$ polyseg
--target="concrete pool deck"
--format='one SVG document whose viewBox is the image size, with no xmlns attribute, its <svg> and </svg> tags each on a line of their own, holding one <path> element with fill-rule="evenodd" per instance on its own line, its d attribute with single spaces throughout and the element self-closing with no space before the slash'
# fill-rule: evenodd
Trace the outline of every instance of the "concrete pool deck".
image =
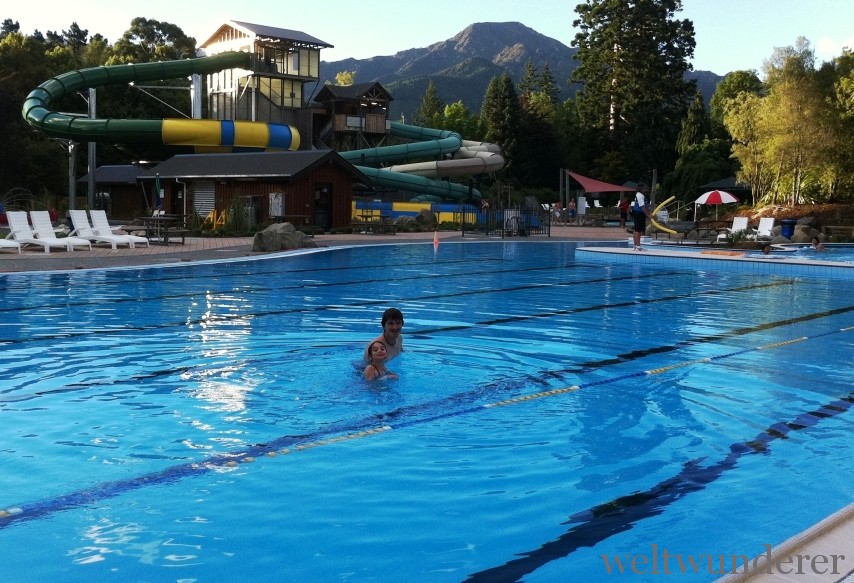
<svg viewBox="0 0 854 583">
<path fill-rule="evenodd" d="M 20 254 L 8 249 L 0 250 L 0 273 L 35 272 L 171 264 L 262 256 L 252 250 L 252 237 L 191 238 L 183 244 L 117 249 L 101 246 L 86 250 L 44 252 L 40 249 L 30 248 Z M 551 227 L 551 236 L 513 237 L 502 240 L 523 242 L 576 241 L 598 242 L 583 252 L 585 260 L 595 257 L 597 261 L 642 263 L 699 268 L 707 261 L 709 268 L 734 267 L 742 266 L 752 272 L 784 268 L 792 270 L 823 267 L 846 270 L 854 280 L 854 266 L 822 266 L 823 262 L 796 260 L 792 258 L 772 259 L 746 257 L 745 253 L 725 248 L 689 251 L 668 248 L 664 245 L 648 245 L 641 253 L 625 247 L 605 246 L 607 241 L 623 243 L 628 240 L 628 232 L 617 227 L 585 227 L 560 225 Z M 854 503 L 770 550 L 772 560 L 776 564 L 797 566 L 797 559 L 785 564 L 786 558 L 798 555 L 822 556 L 845 555 L 844 561 L 840 558 L 836 574 L 820 565 L 816 569 L 808 568 L 812 559 L 803 559 L 804 572 L 766 574 L 762 569 L 744 574 L 724 576 L 722 583 L 818 582 L 823 583 L 854 583 Z M 316 236 L 314 240 L 320 247 L 330 247 L 400 243 L 427 243 L 433 241 L 434 232 L 401 233 L 395 235 L 349 234 Z M 440 231 L 435 234 L 440 242 L 479 241 L 501 241 L 493 238 L 462 237 L 459 232 Z"/>
<path fill-rule="evenodd" d="M 55 249 L 45 254 L 42 248 L 28 247 L 20 254 L 11 249 L 3 249 L 0 253 L 0 272 L 51 271 L 165 264 L 259 256 L 264 254 L 252 251 L 253 237 L 209 237 L 201 238 L 187 237 L 184 244 L 156 245 L 131 249 L 126 247 L 113 250 L 108 246 L 93 246 L 92 250 L 75 250 L 71 252 Z M 538 236 L 522 238 L 512 237 L 504 241 L 608 241 L 625 240 L 628 235 L 625 230 L 613 227 L 552 226 L 551 237 Z M 328 235 L 317 235 L 314 239 L 318 246 L 327 247 L 397 243 L 433 242 L 434 232 L 400 233 L 394 235 L 352 234 Z M 464 241 L 485 239 L 470 237 L 463 238 L 459 231 L 437 231 L 439 241 Z M 502 240 L 489 238 L 490 241 Z"/>
</svg>

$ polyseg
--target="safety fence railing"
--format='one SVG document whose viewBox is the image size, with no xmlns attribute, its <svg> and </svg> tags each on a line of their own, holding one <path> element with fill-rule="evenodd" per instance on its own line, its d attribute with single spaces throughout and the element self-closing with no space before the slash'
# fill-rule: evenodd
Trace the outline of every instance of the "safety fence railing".
<svg viewBox="0 0 854 583">
<path fill-rule="evenodd" d="M 522 237 L 543 235 L 550 236 L 551 214 L 545 210 L 519 209 L 505 209 L 492 211 L 468 211 L 461 214 L 461 228 L 463 237 Z"/>
</svg>

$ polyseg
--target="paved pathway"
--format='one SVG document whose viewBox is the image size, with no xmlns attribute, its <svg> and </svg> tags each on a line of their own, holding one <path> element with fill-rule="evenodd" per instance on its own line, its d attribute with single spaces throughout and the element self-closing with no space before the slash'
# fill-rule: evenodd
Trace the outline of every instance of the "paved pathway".
<svg viewBox="0 0 854 583">
<path fill-rule="evenodd" d="M 78 249 L 71 252 L 53 249 L 47 254 L 41 248 L 27 247 L 20 255 L 9 249 L 0 250 L 0 272 L 49 271 L 160 264 L 250 256 L 258 256 L 252 249 L 252 237 L 188 237 L 183 244 L 155 245 L 130 249 L 126 247 L 114 250 L 107 246 L 93 246 L 91 251 Z M 317 245 L 323 247 L 433 241 L 434 232 L 405 233 L 401 232 L 395 235 L 354 234 L 328 235 L 317 235 L 314 239 Z M 551 237 L 535 236 L 525 238 L 509 237 L 506 241 L 538 241 L 627 240 L 627 232 L 616 227 L 552 226 Z M 478 239 L 462 238 L 459 231 L 438 231 L 435 235 L 442 241 Z"/>
</svg>

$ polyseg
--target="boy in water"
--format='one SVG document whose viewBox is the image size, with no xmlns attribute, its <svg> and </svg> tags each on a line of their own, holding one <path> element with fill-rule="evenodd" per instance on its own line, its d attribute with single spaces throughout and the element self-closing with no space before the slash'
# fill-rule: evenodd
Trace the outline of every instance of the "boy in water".
<svg viewBox="0 0 854 583">
<path fill-rule="evenodd" d="M 402 312 L 396 308 L 389 308 L 383 313 L 381 323 L 384 332 L 367 344 L 364 353 L 364 359 L 366 363 L 371 363 L 371 356 L 369 353 L 369 349 L 374 342 L 380 342 L 385 345 L 387 353 L 385 361 L 387 362 L 398 356 L 403 351 L 403 339 L 401 334 L 404 323 Z"/>
</svg>

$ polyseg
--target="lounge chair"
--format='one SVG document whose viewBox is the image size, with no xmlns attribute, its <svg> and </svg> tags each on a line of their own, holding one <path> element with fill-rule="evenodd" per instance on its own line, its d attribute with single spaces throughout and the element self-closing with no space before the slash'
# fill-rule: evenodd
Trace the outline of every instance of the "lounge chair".
<svg viewBox="0 0 854 583">
<path fill-rule="evenodd" d="M 771 240 L 773 235 L 772 232 L 774 226 L 775 220 L 773 217 L 765 217 L 761 218 L 757 228 L 756 239 L 759 240 Z"/>
<path fill-rule="evenodd" d="M 77 237 L 70 237 L 68 236 L 60 238 L 56 237 L 56 232 L 52 224 L 48 211 L 30 211 L 30 220 L 32 224 L 32 231 L 38 240 L 49 241 L 65 245 L 68 251 L 73 251 L 75 246 L 86 246 L 91 251 L 91 243 L 89 240 Z"/>
<path fill-rule="evenodd" d="M 717 237 L 717 241 L 720 242 L 726 241 L 730 239 L 737 233 L 744 231 L 748 229 L 749 221 L 748 217 L 734 217 L 732 226 L 728 228 L 726 232 L 720 233 Z"/>
<path fill-rule="evenodd" d="M 115 233 L 109 223 L 105 210 L 93 210 L 89 211 L 90 216 L 93 228 L 99 235 L 110 234 L 129 239 L 131 243 L 130 247 L 134 248 L 136 244 L 143 244 L 147 247 L 151 246 L 148 238 L 130 234 L 121 234 Z"/>
<path fill-rule="evenodd" d="M 7 238 L 5 239 L 0 239 L 0 248 L 16 248 L 19 254 L 21 253 L 21 244 L 18 242 Z"/>
<path fill-rule="evenodd" d="M 67 250 L 69 247 L 67 243 L 57 238 L 49 239 L 42 239 L 38 238 L 29 223 L 26 211 L 7 211 L 6 214 L 10 230 L 7 239 L 11 239 L 22 245 L 33 245 L 42 246 L 45 252 L 49 253 L 51 247 L 65 248 Z"/>
<path fill-rule="evenodd" d="M 93 244 L 104 243 L 110 244 L 112 249 L 117 249 L 117 245 L 128 245 L 129 248 L 134 248 L 134 241 L 128 236 L 119 235 L 111 233 L 102 234 L 101 230 L 93 228 L 89 221 L 88 215 L 85 210 L 68 210 L 74 229 L 69 235 L 88 240 Z"/>
</svg>

